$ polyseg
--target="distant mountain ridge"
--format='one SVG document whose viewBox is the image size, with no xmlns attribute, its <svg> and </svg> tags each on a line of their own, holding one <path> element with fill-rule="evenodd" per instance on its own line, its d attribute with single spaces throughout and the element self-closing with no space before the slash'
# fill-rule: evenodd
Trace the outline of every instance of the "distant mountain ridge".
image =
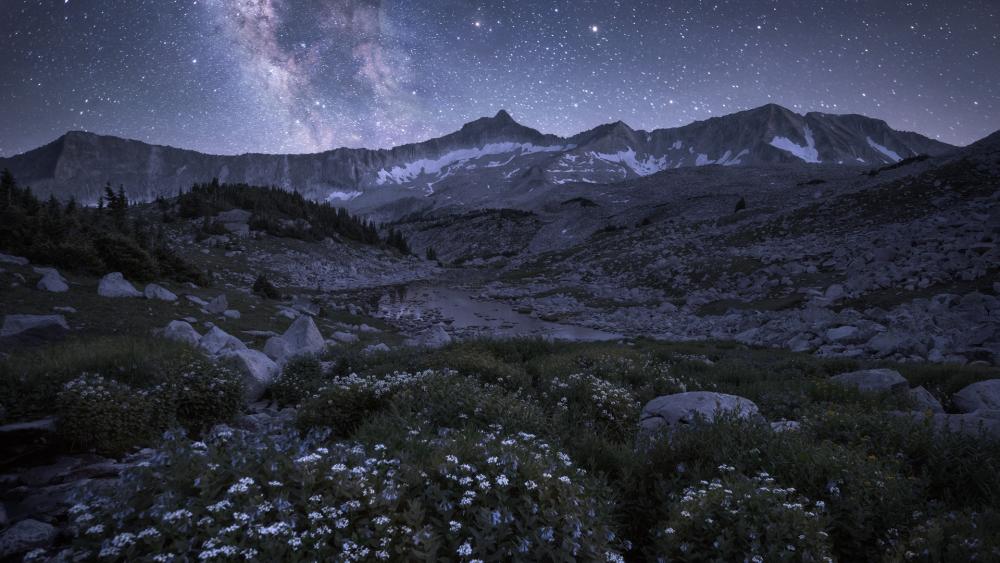
<svg viewBox="0 0 1000 563">
<path fill-rule="evenodd" d="M 568 184 L 610 184 L 675 168 L 710 165 L 826 164 L 875 167 L 919 154 L 944 155 L 956 148 L 915 133 L 892 130 L 884 121 L 859 115 L 799 114 L 774 104 L 674 128 L 638 131 L 621 122 L 609 123 L 567 138 L 542 133 L 516 122 L 506 111 L 470 122 L 452 134 L 418 143 L 378 150 L 340 148 L 321 153 L 296 155 L 250 154 L 223 156 L 82 132 L 70 132 L 51 143 L 20 155 L 0 159 L 0 168 L 9 168 L 22 184 L 30 185 L 39 194 L 94 202 L 106 182 L 124 185 L 131 198 L 148 200 L 160 195 L 173 195 L 195 183 L 212 180 L 274 186 L 296 190 L 313 199 L 341 202 L 353 208 L 386 209 L 393 215 L 420 206 L 419 199 L 444 197 L 457 204 L 474 206 L 503 193 L 515 200 L 526 192 Z"/>
</svg>

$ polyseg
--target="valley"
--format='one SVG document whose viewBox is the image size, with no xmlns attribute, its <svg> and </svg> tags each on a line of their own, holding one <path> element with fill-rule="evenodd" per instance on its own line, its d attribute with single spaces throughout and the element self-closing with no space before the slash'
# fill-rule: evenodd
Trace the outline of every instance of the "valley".
<svg viewBox="0 0 1000 563">
<path fill-rule="evenodd" d="M 615 125 L 567 139 L 543 135 L 502 115 L 473 122 L 451 136 L 392 151 L 287 157 L 281 172 L 272 156 L 215 157 L 72 135 L 33 153 L 3 160 L 3 225 L 0 229 L 0 444 L 0 558 L 32 560 L 198 558 L 393 560 L 469 560 L 470 556 L 609 561 L 683 560 L 695 544 L 725 560 L 749 554 L 769 560 L 995 560 L 1000 552 L 995 536 L 1000 394 L 1000 133 L 961 149 L 883 129 L 875 119 L 797 114 L 769 106 L 730 118 L 647 134 Z M 722 148 L 710 132 L 750 146 L 746 153 Z M 716 524 L 748 526 L 751 536 L 725 536 Z M 331 184 L 343 169 L 346 154 L 356 183 Z M 708 152 L 669 156 L 697 139 Z M 90 155 L 73 164 L 82 142 Z"/>
</svg>

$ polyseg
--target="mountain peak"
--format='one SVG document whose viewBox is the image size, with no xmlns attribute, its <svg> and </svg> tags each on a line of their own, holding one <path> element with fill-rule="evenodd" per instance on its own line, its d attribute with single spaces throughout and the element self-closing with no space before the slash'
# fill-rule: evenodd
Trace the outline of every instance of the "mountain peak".
<svg viewBox="0 0 1000 563">
<path fill-rule="evenodd" d="M 509 113 L 504 109 L 500 109 L 497 113 L 493 118 L 494 121 L 509 122 L 514 123 L 515 121 Z"/>
</svg>

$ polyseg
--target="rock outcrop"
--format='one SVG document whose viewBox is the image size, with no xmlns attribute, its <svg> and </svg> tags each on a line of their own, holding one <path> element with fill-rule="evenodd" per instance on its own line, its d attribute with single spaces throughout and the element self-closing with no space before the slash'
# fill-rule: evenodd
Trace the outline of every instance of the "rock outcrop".
<svg viewBox="0 0 1000 563">
<path fill-rule="evenodd" d="M 98 295 L 110 298 L 136 298 L 143 297 L 143 294 L 136 289 L 130 282 L 125 279 L 122 273 L 118 272 L 108 274 L 101 278 L 98 288 Z"/>
<path fill-rule="evenodd" d="M 738 396 L 720 393 L 697 391 L 661 396 L 650 401 L 643 407 L 640 417 L 640 428 L 645 432 L 669 431 L 703 422 L 711 423 L 721 416 L 731 416 L 741 419 L 754 419 L 759 417 L 759 410 L 756 404 L 748 399 Z"/>
</svg>

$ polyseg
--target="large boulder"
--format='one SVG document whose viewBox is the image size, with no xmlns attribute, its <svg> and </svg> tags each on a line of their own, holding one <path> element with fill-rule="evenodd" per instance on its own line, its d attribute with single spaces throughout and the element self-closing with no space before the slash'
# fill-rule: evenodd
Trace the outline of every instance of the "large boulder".
<svg viewBox="0 0 1000 563">
<path fill-rule="evenodd" d="M 263 353 L 253 349 L 242 349 L 226 353 L 225 357 L 230 358 L 243 374 L 244 398 L 248 403 L 258 401 L 277 376 L 279 372 L 279 366 Z"/>
<path fill-rule="evenodd" d="M 68 291 L 69 287 L 67 282 L 55 268 L 34 267 L 34 271 L 42 276 L 36 287 L 40 290 L 59 293 Z"/>
<path fill-rule="evenodd" d="M 907 390 L 909 386 L 907 380 L 894 370 L 886 369 L 870 369 L 840 374 L 829 378 L 834 383 L 846 387 L 853 388 L 865 393 L 903 392 Z"/>
<path fill-rule="evenodd" d="M 209 302 L 204 308 L 210 313 L 220 315 L 224 313 L 228 308 L 228 301 L 225 294 L 221 294 Z"/>
<path fill-rule="evenodd" d="M 327 344 L 310 316 L 304 315 L 297 318 L 282 336 L 269 339 L 265 346 L 265 353 L 277 361 L 283 361 L 295 356 L 306 354 L 317 354 L 323 351 Z"/>
<path fill-rule="evenodd" d="M 36 334 L 40 337 L 46 335 L 62 335 L 70 329 L 63 315 L 6 315 L 0 330 L 0 338 L 22 336 L 26 333 Z"/>
<path fill-rule="evenodd" d="M 134 298 L 143 297 L 143 294 L 136 289 L 130 282 L 125 279 L 122 273 L 118 272 L 114 272 L 108 274 L 101 278 L 98 288 L 98 295 L 111 298 Z"/>
<path fill-rule="evenodd" d="M 441 324 L 437 324 L 426 329 L 416 337 L 407 340 L 406 344 L 410 346 L 417 346 L 429 348 L 439 348 L 447 345 L 451 343 L 452 339 Z"/>
<path fill-rule="evenodd" d="M 165 338 L 194 346 L 198 346 L 202 337 L 190 323 L 180 320 L 173 320 L 163 330 L 161 335 Z"/>
<path fill-rule="evenodd" d="M 49 547 L 56 539 L 58 535 L 56 528 L 49 524 L 31 519 L 27 519 L 16 523 L 0 535 L 0 559 L 4 559 L 36 549 Z"/>
<path fill-rule="evenodd" d="M 211 355 L 218 355 L 227 354 L 247 349 L 246 345 L 242 341 L 216 326 L 199 339 L 198 346 Z"/>
<path fill-rule="evenodd" d="M 152 300 L 160 300 L 169 302 L 173 302 L 177 300 L 177 295 L 163 287 L 154 283 L 150 283 L 145 288 L 143 293 L 146 298 Z"/>
<path fill-rule="evenodd" d="M 945 411 L 941 403 L 925 387 L 919 386 L 908 391 L 908 395 L 914 409 L 921 412 L 944 413 Z"/>
<path fill-rule="evenodd" d="M 1000 410 L 1000 379 L 993 379 L 974 383 L 964 388 L 953 395 L 952 401 L 956 409 L 962 413 L 971 413 L 982 410 Z"/>
<path fill-rule="evenodd" d="M 755 419 L 760 417 L 757 405 L 748 399 L 738 396 L 720 393 L 699 391 L 660 396 L 647 403 L 642 410 L 640 420 L 640 428 L 647 432 L 668 431 L 702 422 L 712 422 L 721 415 L 734 416 L 741 419 Z"/>
</svg>

